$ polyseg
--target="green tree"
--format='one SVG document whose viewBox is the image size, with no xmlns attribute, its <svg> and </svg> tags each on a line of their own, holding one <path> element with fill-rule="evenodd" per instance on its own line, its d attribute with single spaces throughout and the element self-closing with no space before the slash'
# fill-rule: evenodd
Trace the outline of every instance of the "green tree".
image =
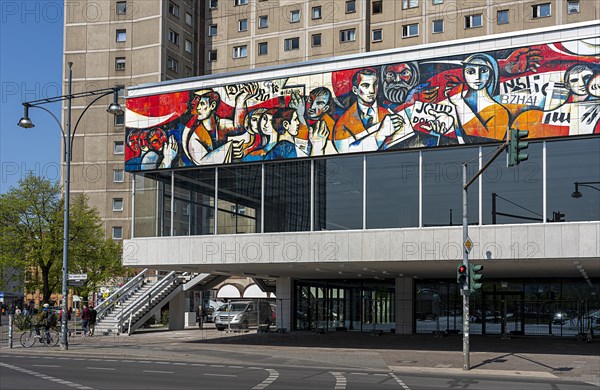
<svg viewBox="0 0 600 390">
<path fill-rule="evenodd" d="M 53 292 L 60 291 L 62 280 L 63 235 L 64 204 L 60 196 L 60 186 L 44 178 L 30 174 L 20 181 L 16 188 L 12 187 L 4 194 L 0 194 L 0 270 L 16 269 L 36 271 L 31 274 L 40 276 L 28 278 L 28 290 L 41 289 L 44 302 L 49 302 Z M 121 262 L 120 245 L 105 237 L 100 218 L 97 211 L 89 206 L 86 196 L 79 195 L 73 199 L 70 209 L 69 252 L 69 272 L 88 273 L 88 280 L 81 292 L 93 291 L 98 284 L 124 272 Z"/>
</svg>

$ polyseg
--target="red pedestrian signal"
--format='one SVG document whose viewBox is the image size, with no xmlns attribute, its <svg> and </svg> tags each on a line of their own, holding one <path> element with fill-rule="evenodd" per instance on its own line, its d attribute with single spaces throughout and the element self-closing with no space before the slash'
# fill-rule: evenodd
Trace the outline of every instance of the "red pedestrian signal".
<svg viewBox="0 0 600 390">
<path fill-rule="evenodd" d="M 460 264 L 457 269 L 457 282 L 460 286 L 461 290 L 464 286 L 468 286 L 469 280 L 467 267 L 463 264 Z"/>
</svg>

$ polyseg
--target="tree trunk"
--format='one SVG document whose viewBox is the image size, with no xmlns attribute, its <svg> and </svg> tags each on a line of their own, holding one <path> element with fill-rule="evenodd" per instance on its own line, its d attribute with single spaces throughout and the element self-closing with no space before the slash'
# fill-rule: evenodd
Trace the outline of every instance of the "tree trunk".
<svg viewBox="0 0 600 390">
<path fill-rule="evenodd" d="M 42 278 L 43 286 L 42 290 L 43 294 L 43 302 L 46 303 L 50 303 L 51 295 L 51 291 L 49 283 L 49 275 L 51 266 L 42 266 L 41 268 L 40 266 L 42 273 Z"/>
</svg>

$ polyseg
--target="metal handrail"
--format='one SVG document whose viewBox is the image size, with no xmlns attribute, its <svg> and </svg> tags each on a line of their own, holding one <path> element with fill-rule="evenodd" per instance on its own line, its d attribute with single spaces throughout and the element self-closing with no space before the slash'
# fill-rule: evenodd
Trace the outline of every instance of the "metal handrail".
<svg viewBox="0 0 600 390">
<path fill-rule="evenodd" d="M 157 297 L 160 293 L 164 291 L 169 284 L 178 279 L 178 274 L 174 271 L 172 271 L 152 286 L 148 292 L 138 298 L 126 307 L 123 307 L 119 313 L 115 317 L 118 322 L 118 329 L 120 334 L 123 324 L 123 319 L 138 311 L 147 303 L 151 304 L 152 300 Z"/>
<path fill-rule="evenodd" d="M 127 294 L 134 288 L 138 288 L 144 281 L 149 269 L 144 269 L 137 275 L 126 283 L 117 290 L 96 307 L 98 320 L 102 319 L 107 313 L 111 309 L 118 303 L 123 301 L 127 297 L 131 294 Z"/>
</svg>

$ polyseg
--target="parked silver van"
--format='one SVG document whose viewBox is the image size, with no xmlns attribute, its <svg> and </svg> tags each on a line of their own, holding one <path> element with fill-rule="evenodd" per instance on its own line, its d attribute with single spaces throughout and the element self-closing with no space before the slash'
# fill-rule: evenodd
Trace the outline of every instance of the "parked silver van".
<svg viewBox="0 0 600 390">
<path fill-rule="evenodd" d="M 229 303 L 223 312 L 223 307 L 220 308 L 219 313 L 215 318 L 215 326 L 217 330 L 222 331 L 228 328 L 246 329 L 250 326 L 255 326 L 261 324 L 271 325 L 272 319 L 272 310 L 269 302 L 262 300 L 257 301 L 238 301 Z"/>
</svg>

